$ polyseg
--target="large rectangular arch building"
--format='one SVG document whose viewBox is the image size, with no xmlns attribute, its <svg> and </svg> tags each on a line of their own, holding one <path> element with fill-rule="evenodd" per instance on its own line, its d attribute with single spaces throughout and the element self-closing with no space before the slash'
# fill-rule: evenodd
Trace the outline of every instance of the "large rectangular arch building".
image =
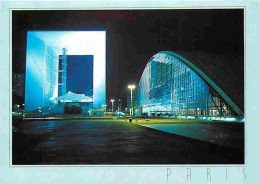
<svg viewBox="0 0 260 184">
<path fill-rule="evenodd" d="M 93 104 L 94 108 L 98 108 L 106 103 L 106 30 L 100 30 L 98 31 L 28 31 L 27 34 L 26 68 L 25 87 L 25 111 L 31 111 L 36 109 L 40 106 L 45 107 L 50 106 L 55 104 L 55 100 L 58 96 L 58 68 L 59 56 L 63 54 L 63 48 L 67 49 L 67 55 L 93 55 Z"/>
</svg>

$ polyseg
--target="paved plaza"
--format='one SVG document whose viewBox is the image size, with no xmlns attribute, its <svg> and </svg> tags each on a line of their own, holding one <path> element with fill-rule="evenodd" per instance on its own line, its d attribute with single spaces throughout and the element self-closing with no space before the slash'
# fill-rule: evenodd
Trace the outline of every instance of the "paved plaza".
<svg viewBox="0 0 260 184">
<path fill-rule="evenodd" d="M 225 124 L 225 126 L 219 123 L 214 125 L 214 130 L 220 131 L 225 130 L 225 134 L 241 136 L 228 141 L 231 145 L 233 140 L 234 145 L 241 145 L 241 147 L 234 147 L 226 146 L 192 138 L 185 136 L 162 131 L 147 127 L 134 123 L 130 123 L 125 120 L 97 120 L 70 120 L 26 121 L 12 126 L 12 161 L 13 165 L 104 165 L 120 165 L 139 164 L 143 165 L 150 164 L 244 164 L 244 124 Z M 193 130 L 197 132 L 199 128 L 203 126 L 201 123 L 197 123 L 199 126 Z M 213 137 L 214 131 L 210 131 L 211 137 Z M 209 130 L 208 124 L 205 130 Z"/>
</svg>

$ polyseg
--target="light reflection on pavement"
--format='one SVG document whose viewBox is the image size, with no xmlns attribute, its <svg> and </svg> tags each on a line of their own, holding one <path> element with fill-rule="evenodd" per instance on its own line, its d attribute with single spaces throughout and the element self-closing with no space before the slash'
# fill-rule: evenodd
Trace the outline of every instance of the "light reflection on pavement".
<svg viewBox="0 0 260 184">
<path fill-rule="evenodd" d="M 242 145 L 239 149 L 234 149 L 189 138 L 149 128 L 132 123 L 116 120 L 102 121 L 104 120 L 62 120 L 58 121 L 29 121 L 13 126 L 12 141 L 12 159 L 14 165 L 68 165 L 109 164 L 244 164 L 244 153 Z M 203 135 L 201 130 L 202 126 L 206 133 L 213 132 L 218 132 L 218 127 L 208 128 L 205 126 L 196 125 L 191 129 L 179 128 L 179 132 L 186 130 L 195 136 L 199 136 Z M 222 134 L 227 136 L 229 129 L 224 129 Z"/>
<path fill-rule="evenodd" d="M 190 124 L 158 124 L 142 125 L 144 126 L 152 128 L 166 132 L 172 133 L 183 136 L 208 142 L 209 142 L 225 146 L 235 148 L 240 148 L 242 143 L 243 145 L 244 143 L 244 136 L 240 135 L 243 134 L 243 129 L 236 129 L 236 126 L 240 126 L 242 125 L 237 125 L 233 123 L 229 124 L 213 123 L 192 123 Z"/>
</svg>

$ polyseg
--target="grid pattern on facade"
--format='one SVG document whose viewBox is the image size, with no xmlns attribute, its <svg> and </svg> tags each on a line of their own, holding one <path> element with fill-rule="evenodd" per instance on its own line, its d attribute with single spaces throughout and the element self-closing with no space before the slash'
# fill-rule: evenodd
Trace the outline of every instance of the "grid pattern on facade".
<svg viewBox="0 0 260 184">
<path fill-rule="evenodd" d="M 62 96 L 66 94 L 67 92 L 67 51 L 64 47 L 63 49 L 63 51 L 62 55 L 59 56 L 59 65 L 58 82 L 58 96 Z"/>
<path fill-rule="evenodd" d="M 44 71 L 44 75 L 43 94 L 44 99 L 43 106 L 50 106 L 53 98 L 56 96 L 57 96 L 56 91 L 57 85 L 56 87 L 57 81 L 57 77 L 58 62 L 58 58 L 55 52 L 47 46 L 45 48 Z"/>
<path fill-rule="evenodd" d="M 151 58 L 146 67 L 140 80 L 138 89 L 137 106 L 138 104 L 141 113 L 156 114 L 187 115 L 191 115 L 195 116 L 199 115 L 222 116 L 226 116 L 233 115 L 233 111 L 231 109 L 207 83 L 194 71 L 176 57 L 163 53 L 158 53 Z"/>
<path fill-rule="evenodd" d="M 62 63 L 62 95 L 65 95 L 67 91 L 66 92 L 66 88 L 67 72 L 67 52 L 65 48 L 63 48 Z"/>
</svg>

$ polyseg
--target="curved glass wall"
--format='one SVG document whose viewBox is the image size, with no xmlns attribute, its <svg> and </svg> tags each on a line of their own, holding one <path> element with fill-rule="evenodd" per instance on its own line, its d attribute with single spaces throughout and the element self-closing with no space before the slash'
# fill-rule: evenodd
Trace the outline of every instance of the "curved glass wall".
<svg viewBox="0 0 260 184">
<path fill-rule="evenodd" d="M 137 96 L 137 104 L 136 110 L 138 115 L 147 114 L 150 116 L 169 115 L 184 115 L 199 116 L 203 115 L 214 116 L 229 116 L 234 115 L 234 113 L 229 105 L 194 71 L 179 59 L 173 56 L 163 52 L 159 52 L 150 59 L 143 73 L 138 87 Z"/>
</svg>

